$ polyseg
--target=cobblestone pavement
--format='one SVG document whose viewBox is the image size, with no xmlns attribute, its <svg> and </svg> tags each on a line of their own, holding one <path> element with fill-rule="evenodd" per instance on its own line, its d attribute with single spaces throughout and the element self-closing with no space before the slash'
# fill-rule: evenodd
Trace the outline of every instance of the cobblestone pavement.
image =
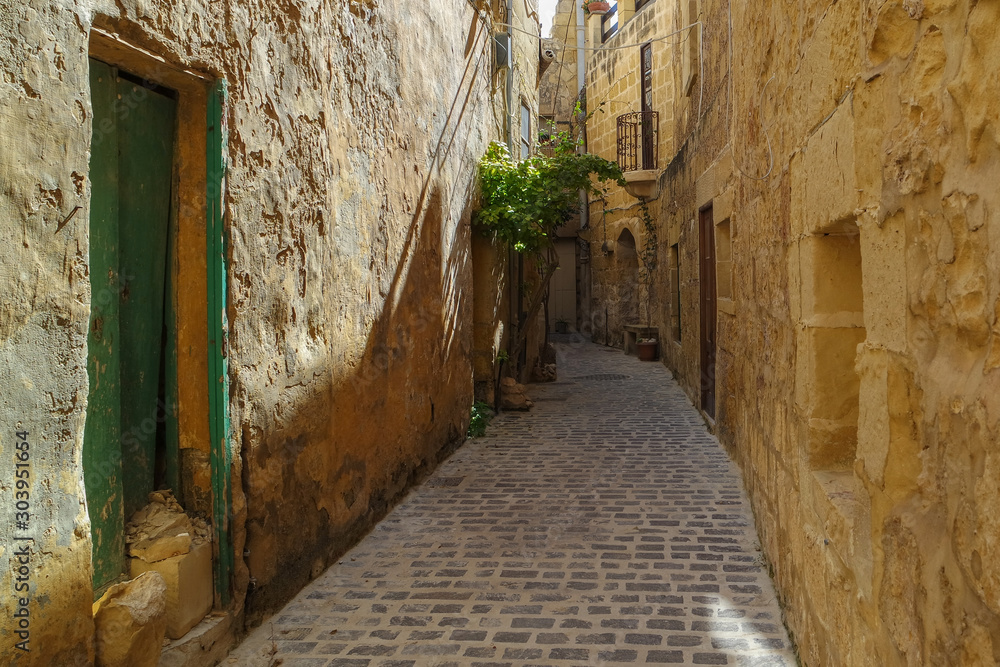
<svg viewBox="0 0 1000 667">
<path fill-rule="evenodd" d="M 750 511 L 737 470 L 665 368 L 594 344 L 560 344 L 558 382 L 528 387 L 536 407 L 529 413 L 504 413 L 494 420 L 486 437 L 467 442 L 336 565 L 317 578 L 231 654 L 229 664 L 298 667 L 684 664 L 689 665 L 794 666 L 796 662 L 758 545 Z"/>
</svg>

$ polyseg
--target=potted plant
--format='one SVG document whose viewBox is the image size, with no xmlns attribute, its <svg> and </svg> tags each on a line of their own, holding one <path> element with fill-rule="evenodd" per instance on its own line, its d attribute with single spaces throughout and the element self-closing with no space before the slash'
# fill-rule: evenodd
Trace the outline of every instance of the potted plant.
<svg viewBox="0 0 1000 667">
<path fill-rule="evenodd" d="M 603 15 L 610 11 L 610 3 L 603 1 L 589 1 L 584 3 L 584 8 L 589 14 L 598 15 Z"/>
<path fill-rule="evenodd" d="M 636 344 L 638 359 L 641 361 L 655 361 L 658 356 L 658 340 L 655 338 L 638 338 Z"/>
</svg>

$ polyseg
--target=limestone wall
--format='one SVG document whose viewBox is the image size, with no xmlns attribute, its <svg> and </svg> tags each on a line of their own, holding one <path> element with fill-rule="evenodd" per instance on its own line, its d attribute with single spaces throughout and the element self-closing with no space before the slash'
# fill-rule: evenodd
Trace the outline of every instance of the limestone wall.
<svg viewBox="0 0 1000 667">
<path fill-rule="evenodd" d="M 1000 390 L 998 313 L 1000 292 L 996 180 L 1000 172 L 998 145 L 989 119 L 996 119 L 996 7 L 979 3 L 887 2 L 849 6 L 828 2 L 782 9 L 734 7 L 734 70 L 733 159 L 749 171 L 760 172 L 767 166 L 766 139 L 772 142 L 774 168 L 765 182 L 739 179 L 733 218 L 733 271 L 737 319 L 746 324 L 732 332 L 732 347 L 738 350 L 723 393 L 733 396 L 726 419 L 726 437 L 741 457 L 803 659 L 810 664 L 995 664 L 1000 661 L 1000 576 L 989 553 L 999 536 L 997 475 L 1000 437 Z M 770 360 L 793 359 L 791 375 Z M 762 341 L 772 341 L 773 353 L 764 353 Z"/>
<path fill-rule="evenodd" d="M 665 37 L 675 30 L 673 13 L 669 3 L 651 2 L 636 13 L 631 10 L 632 2 L 620 3 L 619 31 L 601 46 L 601 16 L 588 17 L 588 48 L 602 48 L 589 54 L 587 64 L 587 146 L 589 151 L 611 160 L 617 160 L 617 120 L 620 115 L 641 110 L 640 45 L 652 41 L 653 72 L 652 87 L 653 110 L 658 113 L 657 151 L 661 169 L 673 154 L 675 145 L 673 92 L 676 86 L 670 65 L 675 43 L 683 41 L 687 34 Z M 642 220 L 637 199 L 620 187 L 611 186 L 604 201 L 591 200 L 588 239 L 591 245 L 592 279 L 591 318 L 589 329 L 595 342 L 621 347 L 624 325 L 647 321 L 647 312 L 653 326 L 657 326 L 658 315 L 655 308 L 657 286 L 653 285 L 649 297 L 645 287 L 640 286 L 641 259 L 649 234 Z M 636 251 L 632 252 L 627 242 L 623 256 L 616 256 L 616 247 L 625 229 L 633 239 Z"/>
<path fill-rule="evenodd" d="M 995 546 L 1000 538 L 998 472 L 1000 457 L 1000 265 L 997 208 L 1000 147 L 995 133 L 997 8 L 983 3 L 935 2 L 735 4 L 670 2 L 676 24 L 685 25 L 692 10 L 705 31 L 698 67 L 679 43 L 672 61 L 674 142 L 653 208 L 659 235 L 658 307 L 660 328 L 675 334 L 680 313 L 679 343 L 661 343 L 666 359 L 697 406 L 706 377 L 716 381 L 715 430 L 742 466 L 761 534 L 802 660 L 807 665 L 999 664 L 1000 611 Z M 712 370 L 700 367 L 699 211 L 710 204 L 714 215 L 718 309 L 717 364 Z M 700 68 L 693 96 L 684 86 Z"/>
<path fill-rule="evenodd" d="M 528 261 L 519 282 L 517 254 L 484 235 L 477 228 L 472 244 L 474 301 L 473 305 L 474 335 L 473 363 L 475 399 L 499 407 L 499 382 L 501 375 L 515 377 L 526 382 L 539 354 L 540 342 L 536 332 L 530 332 L 523 347 L 526 360 L 519 375 L 517 365 L 505 361 L 513 348 L 520 306 L 526 308 L 529 291 L 522 286 L 535 275 Z M 512 16 L 513 66 L 509 72 L 504 67 L 493 74 L 495 134 L 492 139 L 506 143 L 515 157 L 522 153 L 522 104 L 530 110 L 529 125 L 526 129 L 531 151 L 539 131 L 539 26 L 536 2 L 512 2 Z M 503 31 L 508 0 L 492 0 L 491 4 L 498 31 Z M 478 163 L 472 163 L 469 168 L 475 173 Z M 509 98 L 506 91 L 510 84 Z"/>
<path fill-rule="evenodd" d="M 380 0 L 256 2 L 0 1 L 0 219 L 7 241 L 0 252 L 0 286 L 6 295 L 0 308 L 0 435 L 2 507 L 0 663 L 82 665 L 93 657 L 91 547 L 81 453 L 88 404 L 87 333 L 91 297 L 88 271 L 90 183 L 88 177 L 92 122 L 87 66 L 97 28 L 145 63 L 162 63 L 166 79 L 190 80 L 195 90 L 218 77 L 228 80 L 227 132 L 229 169 L 225 197 L 229 281 L 228 300 L 233 513 L 228 517 L 236 562 L 231 610 L 247 609 L 255 619 L 289 597 L 375 520 L 411 481 L 463 439 L 472 396 L 472 259 L 469 221 L 476 162 L 489 140 L 503 134 L 502 84 L 496 95 L 489 11 L 480 15 L 467 0 L 398 5 Z M 30 588 L 31 654 L 15 653 L 10 604 L 14 569 L 14 457 L 17 430 L 30 433 L 33 471 L 31 528 L 35 541 Z M 186 509 L 207 512 L 211 509 L 204 374 L 180 380 L 192 393 L 181 409 Z M 178 296 L 178 309 L 205 315 L 203 253 Z M 537 69 L 537 40 L 517 41 L 521 68 Z M 178 164 L 181 182 L 205 160 L 193 145 Z M 182 213 L 203 221 L 204 197 L 180 202 Z M 205 119 L 196 94 L 185 108 L 197 124 Z"/>
</svg>

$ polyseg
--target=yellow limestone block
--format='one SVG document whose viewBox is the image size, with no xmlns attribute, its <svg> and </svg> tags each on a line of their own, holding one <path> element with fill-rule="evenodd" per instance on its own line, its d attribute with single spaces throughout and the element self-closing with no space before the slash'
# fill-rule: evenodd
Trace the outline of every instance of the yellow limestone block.
<svg viewBox="0 0 1000 667">
<path fill-rule="evenodd" d="M 151 571 L 158 572 L 166 583 L 166 635 L 173 640 L 183 636 L 211 611 L 213 600 L 212 557 L 211 542 L 206 540 L 192 546 L 188 553 L 171 557 L 152 563 L 148 563 L 138 558 L 131 558 L 131 574 L 134 578 L 144 572 Z"/>
</svg>

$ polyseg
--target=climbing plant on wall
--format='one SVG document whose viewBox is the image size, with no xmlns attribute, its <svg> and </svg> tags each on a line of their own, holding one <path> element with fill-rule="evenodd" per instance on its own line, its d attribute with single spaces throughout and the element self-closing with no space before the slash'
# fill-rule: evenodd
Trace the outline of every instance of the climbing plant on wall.
<svg viewBox="0 0 1000 667">
<path fill-rule="evenodd" d="M 657 229 L 647 203 L 644 199 L 639 201 L 639 210 L 644 232 L 644 239 L 643 248 L 639 256 L 641 262 L 640 273 L 640 289 L 645 292 L 646 310 L 645 325 L 648 329 L 651 325 L 652 311 L 652 288 L 654 276 L 653 274 L 657 266 L 658 258 L 658 236 Z"/>
</svg>

